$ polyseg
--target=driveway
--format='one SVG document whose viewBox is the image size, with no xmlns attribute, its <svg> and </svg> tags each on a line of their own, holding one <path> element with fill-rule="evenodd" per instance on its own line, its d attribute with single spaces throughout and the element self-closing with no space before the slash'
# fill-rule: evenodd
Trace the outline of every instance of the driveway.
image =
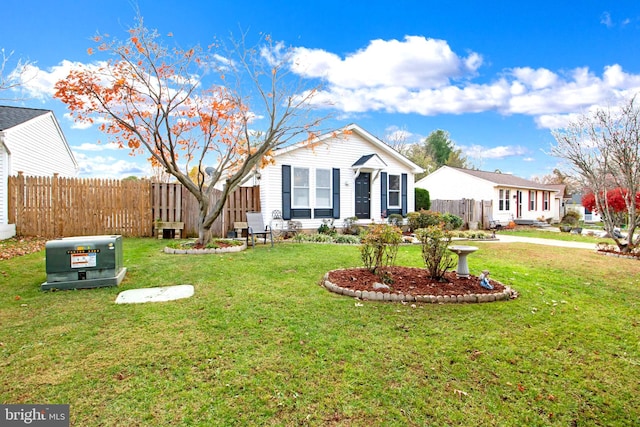
<svg viewBox="0 0 640 427">
<path fill-rule="evenodd" d="M 586 249 L 595 250 L 596 248 L 596 243 L 576 242 L 565 241 L 550 239 L 536 238 L 497 234 L 496 236 L 499 240 L 492 242 L 499 243 L 509 243 L 518 242 L 552 246 Z"/>
</svg>

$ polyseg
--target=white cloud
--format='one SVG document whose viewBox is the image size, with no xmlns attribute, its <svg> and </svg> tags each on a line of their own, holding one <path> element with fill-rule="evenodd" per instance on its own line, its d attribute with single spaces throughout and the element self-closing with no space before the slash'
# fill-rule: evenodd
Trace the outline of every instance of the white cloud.
<svg viewBox="0 0 640 427">
<path fill-rule="evenodd" d="M 325 85 L 311 100 L 316 107 L 336 109 L 338 113 L 354 114 L 372 112 L 405 113 L 432 116 L 443 114 L 460 114 L 493 111 L 503 115 L 519 114 L 532 116 L 539 128 L 556 128 L 570 116 L 593 108 L 611 105 L 640 92 L 640 74 L 626 73 L 619 64 L 607 65 L 599 75 L 585 66 L 556 72 L 545 68 L 517 67 L 507 69 L 485 82 L 473 81 L 483 63 L 482 54 L 471 52 L 461 55 L 454 52 L 446 41 L 418 36 L 407 36 L 401 40 L 372 40 L 366 47 L 343 57 L 328 51 L 298 47 L 293 50 L 292 71 L 304 78 L 320 79 Z M 31 65 L 29 71 L 30 79 L 24 81 L 24 89 L 34 98 L 42 99 L 53 96 L 55 82 L 65 77 L 71 68 L 83 65 L 66 60 L 46 71 Z M 74 123 L 73 128 L 86 129 L 88 124 Z M 270 55 L 281 55 L 280 45 Z M 84 67 L 99 67 L 104 63 L 93 63 Z"/>
<path fill-rule="evenodd" d="M 55 92 L 55 87 L 56 82 L 67 77 L 70 70 L 78 66 L 79 64 L 64 59 L 61 63 L 46 70 L 41 69 L 33 64 L 29 64 L 26 68 L 25 72 L 22 76 L 21 89 L 25 91 L 28 96 L 39 100 L 52 98 Z"/>
<path fill-rule="evenodd" d="M 151 167 L 148 163 L 141 159 L 140 163 L 123 160 L 119 160 L 111 156 L 94 156 L 88 157 L 85 153 L 73 151 L 79 166 L 79 176 L 83 178 L 98 177 L 102 178 L 119 179 L 131 176 L 143 177 L 152 175 Z"/>
<path fill-rule="evenodd" d="M 452 51 L 446 41 L 426 38 L 419 36 L 406 36 L 403 41 L 395 40 L 373 40 L 366 48 L 348 55 L 343 59 L 332 53 L 317 49 L 297 48 L 294 52 L 292 70 L 305 77 L 323 78 L 333 86 L 345 89 L 356 90 L 364 88 L 397 87 L 408 89 L 421 89 L 439 87 L 449 84 L 450 80 L 474 73 L 482 63 L 481 55 L 471 52 L 467 58 L 461 58 Z"/>
<path fill-rule="evenodd" d="M 80 145 L 72 146 L 72 150 L 96 152 L 108 150 L 121 150 L 117 144 L 110 142 L 105 144 L 91 143 L 85 142 Z"/>
<path fill-rule="evenodd" d="M 600 76 L 585 66 L 558 73 L 545 68 L 517 67 L 508 69 L 488 82 L 478 83 L 472 80 L 483 63 L 481 54 L 473 52 L 464 57 L 453 52 L 446 41 L 408 35 L 402 40 L 372 40 L 367 47 L 342 58 L 333 53 L 318 49 L 296 48 L 292 70 L 303 77 L 321 79 L 326 85 L 311 101 L 317 106 L 333 108 L 345 113 L 361 113 L 375 111 L 423 115 L 454 114 L 494 111 L 504 115 L 521 114 L 533 116 L 540 127 L 544 127 L 552 115 L 573 113 L 626 98 L 640 91 L 640 75 L 625 72 L 619 64 L 607 65 Z"/>
<path fill-rule="evenodd" d="M 528 151 L 527 147 L 515 146 L 500 146 L 489 148 L 478 145 L 473 145 L 469 146 L 459 146 L 465 156 L 477 159 L 502 159 L 507 157 L 520 156 L 525 155 Z"/>
<path fill-rule="evenodd" d="M 538 90 L 553 87 L 556 83 L 558 79 L 557 75 L 548 70 L 543 68 L 535 69 L 528 67 L 523 67 L 521 68 L 515 68 L 512 72 L 517 79 L 517 81 L 534 90 Z"/>
<path fill-rule="evenodd" d="M 600 23 L 604 25 L 608 28 L 612 28 L 614 25 L 611 16 L 609 12 L 603 12 L 603 13 L 601 16 Z"/>
</svg>

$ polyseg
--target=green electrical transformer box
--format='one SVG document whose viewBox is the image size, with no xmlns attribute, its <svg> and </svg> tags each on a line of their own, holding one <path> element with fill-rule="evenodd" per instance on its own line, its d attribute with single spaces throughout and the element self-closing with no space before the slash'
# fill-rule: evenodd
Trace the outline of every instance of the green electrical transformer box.
<svg viewBox="0 0 640 427">
<path fill-rule="evenodd" d="M 41 290 L 91 288 L 113 286 L 118 286 L 126 274 L 126 269 L 123 264 L 122 235 L 104 235 L 100 236 L 87 236 L 62 238 L 45 242 L 47 281 L 41 285 Z"/>
</svg>

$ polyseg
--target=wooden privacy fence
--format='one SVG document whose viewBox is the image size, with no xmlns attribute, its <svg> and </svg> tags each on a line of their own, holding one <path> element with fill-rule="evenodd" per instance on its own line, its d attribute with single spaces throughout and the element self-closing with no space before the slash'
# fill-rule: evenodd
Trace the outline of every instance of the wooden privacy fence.
<svg viewBox="0 0 640 427">
<path fill-rule="evenodd" d="M 120 234 L 126 236 L 150 236 L 152 218 L 149 194 L 150 182 L 146 180 L 127 181 L 103 179 L 62 178 L 55 174 L 49 177 L 25 177 L 20 171 L 17 176 L 9 177 L 8 217 L 9 223 L 15 223 L 18 234 L 48 237 L 86 235 Z"/>
<path fill-rule="evenodd" d="M 459 200 L 431 200 L 431 210 L 443 213 L 450 213 L 459 216 L 463 221 L 465 225 L 469 226 L 469 223 L 477 223 L 479 228 L 485 229 L 489 228 L 489 222 L 491 219 L 492 205 L 492 201 L 478 201 L 471 199 L 463 199 Z"/>
<path fill-rule="evenodd" d="M 198 226 L 199 206 L 196 198 L 180 184 L 152 183 L 152 207 L 154 220 L 183 222 L 185 236 L 198 236 Z M 227 232 L 233 230 L 233 222 L 246 221 L 245 213 L 249 211 L 260 211 L 260 194 L 259 187 L 240 187 L 228 196 L 222 214 L 216 220 L 210 229 L 212 234 L 216 236 L 225 236 Z M 215 190 L 208 207 L 212 209 L 221 196 L 221 191 Z"/>
<path fill-rule="evenodd" d="M 155 220 L 184 222 L 184 236 L 197 236 L 199 207 L 196 198 L 180 184 L 153 183 L 148 180 L 125 180 L 62 178 L 56 175 L 52 177 L 26 177 L 21 173 L 8 179 L 8 222 L 16 225 L 17 233 L 21 235 L 51 237 L 112 234 L 120 234 L 125 236 L 146 237 L 152 236 Z M 238 188 L 228 197 L 222 214 L 211 227 L 212 235 L 223 236 L 233 228 L 233 222 L 244 221 L 246 211 L 260 211 L 259 187 Z M 217 191 L 210 201 L 210 208 L 215 203 L 221 192 Z"/>
<path fill-rule="evenodd" d="M 255 187 L 242 187 L 238 189 L 232 194 L 228 198 L 225 206 L 224 215 L 226 227 L 225 232 L 233 229 L 233 222 L 246 222 L 246 212 L 254 211 L 257 212 L 261 211 L 260 196 L 259 186 Z"/>
</svg>

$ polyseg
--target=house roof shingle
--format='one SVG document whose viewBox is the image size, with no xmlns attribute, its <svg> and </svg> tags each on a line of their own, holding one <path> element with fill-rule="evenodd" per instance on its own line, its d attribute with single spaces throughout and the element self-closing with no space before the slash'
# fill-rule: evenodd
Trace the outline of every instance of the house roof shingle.
<svg viewBox="0 0 640 427">
<path fill-rule="evenodd" d="M 0 131 L 4 131 L 41 115 L 48 113 L 50 110 L 28 108 L 7 106 L 0 106 Z"/>
</svg>

